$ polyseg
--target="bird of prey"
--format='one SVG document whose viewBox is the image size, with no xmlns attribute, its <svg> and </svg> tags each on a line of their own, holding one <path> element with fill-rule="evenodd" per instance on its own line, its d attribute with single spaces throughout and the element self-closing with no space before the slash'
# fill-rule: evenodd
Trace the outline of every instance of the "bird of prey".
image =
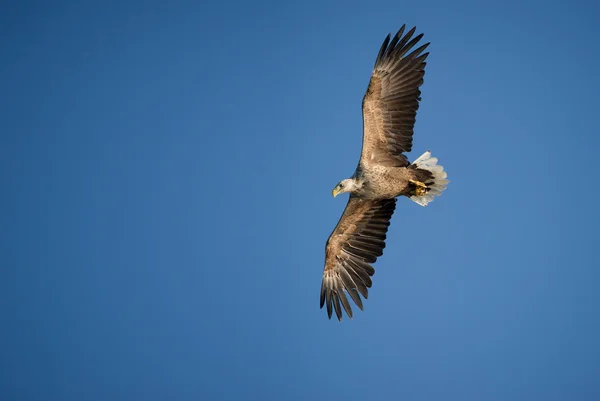
<svg viewBox="0 0 600 401">
<path fill-rule="evenodd" d="M 368 88 L 362 102 L 363 122 L 363 140 L 361 154 L 357 168 L 352 176 L 339 182 L 331 192 L 334 197 L 341 193 L 350 192 L 346 208 L 326 244 L 325 264 L 320 295 L 320 307 L 326 306 L 329 319 L 334 309 L 338 319 L 342 321 L 342 307 L 351 319 L 353 315 L 346 293 L 362 311 L 363 308 L 361 297 L 367 298 L 372 282 L 371 277 L 375 271 L 372 265 L 383 252 L 387 232 L 396 204 L 396 197 L 406 196 L 423 207 L 444 191 L 448 182 L 446 173 L 428 150 L 411 164 L 404 153 L 411 151 L 414 124 L 419 103 L 428 53 L 423 53 L 429 42 L 413 50 L 424 34 L 413 37 L 416 27 L 405 33 L 405 24 L 392 39 L 389 34 L 384 41 L 377 56 Z"/>
</svg>

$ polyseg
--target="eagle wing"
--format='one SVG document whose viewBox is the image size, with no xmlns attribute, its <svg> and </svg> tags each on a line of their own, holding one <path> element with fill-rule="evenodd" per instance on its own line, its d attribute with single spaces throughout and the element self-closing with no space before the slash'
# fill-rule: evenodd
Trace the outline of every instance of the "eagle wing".
<svg viewBox="0 0 600 401">
<path fill-rule="evenodd" d="M 419 34 L 411 40 L 416 28 L 413 28 L 403 36 L 405 26 L 402 27 L 390 42 L 390 34 L 386 37 L 378 54 L 368 88 L 362 102 L 363 116 L 363 145 L 359 165 L 364 169 L 374 165 L 381 165 L 389 167 L 405 167 L 409 165 L 407 157 L 401 153 L 410 151 L 412 147 L 413 130 L 421 93 L 419 87 L 423 84 L 424 70 L 426 65 L 425 61 L 429 53 L 422 53 L 430 43 L 427 43 L 406 55 L 420 40 L 424 34 Z"/>
<path fill-rule="evenodd" d="M 347 205 L 336 227 L 327 241 L 325 263 L 320 296 L 320 305 L 321 309 L 326 304 L 329 318 L 331 318 L 333 307 L 339 320 L 342 320 L 342 305 L 350 319 L 354 315 L 344 291 L 346 291 L 361 310 L 363 308 L 360 295 L 368 299 L 368 289 L 372 283 L 371 277 L 375 271 L 371 265 L 383 252 L 387 232 L 396 204 L 396 199 L 371 200 L 363 199 L 351 195 Z"/>
</svg>

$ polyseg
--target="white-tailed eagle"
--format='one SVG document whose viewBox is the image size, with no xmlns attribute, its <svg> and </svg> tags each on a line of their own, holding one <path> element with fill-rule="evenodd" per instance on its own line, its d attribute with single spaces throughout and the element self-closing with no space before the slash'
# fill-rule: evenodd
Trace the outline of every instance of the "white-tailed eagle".
<svg viewBox="0 0 600 401">
<path fill-rule="evenodd" d="M 411 164 L 404 153 L 411 151 L 413 131 L 416 114 L 418 109 L 428 53 L 423 53 L 429 42 L 413 50 L 424 34 L 413 37 L 416 27 L 405 33 L 404 25 L 392 39 L 389 34 L 384 41 L 377 57 L 368 88 L 362 102 L 363 118 L 363 144 L 359 163 L 353 176 L 338 183 L 332 191 L 334 197 L 341 193 L 350 192 L 349 201 L 336 227 L 327 241 L 325 263 L 320 296 L 320 307 L 326 306 L 329 319 L 334 309 L 339 320 L 342 320 L 342 307 L 351 319 L 353 313 L 346 293 L 362 311 L 361 295 L 366 299 L 372 283 L 371 277 L 375 271 L 372 265 L 383 252 L 388 228 L 396 203 L 396 198 L 402 196 L 409 198 L 420 205 L 425 206 L 444 191 L 448 182 L 446 173 L 428 150 Z"/>
</svg>

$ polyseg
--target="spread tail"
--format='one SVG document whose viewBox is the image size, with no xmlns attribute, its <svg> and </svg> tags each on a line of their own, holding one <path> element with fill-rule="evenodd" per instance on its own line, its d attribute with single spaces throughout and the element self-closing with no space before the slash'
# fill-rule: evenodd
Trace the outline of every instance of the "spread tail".
<svg viewBox="0 0 600 401">
<path fill-rule="evenodd" d="M 427 151 L 412 163 L 411 167 L 429 172 L 427 179 L 422 182 L 417 181 L 413 182 L 417 187 L 417 191 L 409 198 L 422 206 L 427 206 L 436 196 L 440 196 L 449 182 L 447 179 L 447 174 L 444 170 L 443 166 L 437 165 L 438 159 L 434 157 L 431 157 L 431 151 Z"/>
</svg>

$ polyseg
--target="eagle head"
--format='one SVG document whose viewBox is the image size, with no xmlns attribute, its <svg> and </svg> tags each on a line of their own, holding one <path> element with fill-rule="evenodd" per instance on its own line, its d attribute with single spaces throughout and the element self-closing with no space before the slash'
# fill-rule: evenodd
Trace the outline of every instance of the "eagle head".
<svg viewBox="0 0 600 401">
<path fill-rule="evenodd" d="M 355 178 L 348 178 L 350 179 L 345 179 L 340 182 L 336 185 L 332 191 L 332 195 L 335 197 L 341 193 L 349 192 L 353 192 L 361 188 L 362 184 Z"/>
</svg>

